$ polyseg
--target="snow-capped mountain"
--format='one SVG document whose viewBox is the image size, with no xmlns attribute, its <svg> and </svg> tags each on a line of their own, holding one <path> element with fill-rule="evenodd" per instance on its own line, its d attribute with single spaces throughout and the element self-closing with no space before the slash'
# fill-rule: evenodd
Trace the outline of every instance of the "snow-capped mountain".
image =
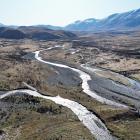
<svg viewBox="0 0 140 140">
<path fill-rule="evenodd" d="M 136 9 L 138 10 L 134 10 L 127 12 L 123 13 L 119 13 L 113 14 L 103 19 L 99 19 L 91 18 L 81 21 L 79 20 L 64 27 L 55 26 L 49 25 L 32 25 L 35 27 L 40 27 L 55 30 L 60 30 L 77 31 L 91 31 L 114 30 L 127 30 L 136 29 L 140 29 L 140 9 Z M 15 29 L 19 27 L 18 26 L 6 25 L 0 23 L 0 27 L 10 27 Z"/>
<path fill-rule="evenodd" d="M 65 29 L 68 30 L 85 31 L 102 30 L 119 29 L 128 29 L 140 27 L 140 9 L 136 9 L 138 10 L 135 10 L 123 13 L 119 13 L 111 15 L 106 18 L 102 19 L 94 19 L 94 18 L 83 20 L 85 21 L 77 21 L 73 23 L 66 26 Z"/>
<path fill-rule="evenodd" d="M 93 18 L 90 19 L 87 19 L 83 21 L 77 21 L 73 23 L 66 26 L 65 29 L 68 30 L 72 30 L 81 31 L 82 29 L 82 31 L 86 30 L 90 30 L 91 27 L 96 26 L 97 26 L 98 22 L 100 21 Z"/>
</svg>

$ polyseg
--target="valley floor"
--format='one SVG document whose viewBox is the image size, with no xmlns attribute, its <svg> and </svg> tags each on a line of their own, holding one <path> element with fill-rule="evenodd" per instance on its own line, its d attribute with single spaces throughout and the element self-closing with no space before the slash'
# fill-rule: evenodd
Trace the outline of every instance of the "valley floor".
<svg viewBox="0 0 140 140">
<path fill-rule="evenodd" d="M 96 90 L 99 95 L 118 102 L 126 104 L 133 108 L 139 108 L 139 102 L 126 97 L 118 96 L 114 95 L 114 90 L 120 93 L 116 87 L 112 89 L 108 87 L 112 87 L 111 83 L 114 81 L 118 84 L 118 83 L 139 92 L 139 88 L 132 85 L 127 78 L 113 74 L 106 69 L 122 74 L 131 78 L 139 80 L 140 78 L 138 69 L 140 64 L 139 58 L 129 57 L 119 55 L 113 52 L 103 51 L 96 47 L 90 46 L 86 47 L 81 45 L 76 45 L 72 42 L 58 41 L 42 41 L 20 40 L 0 40 L 4 47 L 0 47 L 0 88 L 1 94 L 13 89 L 26 88 L 26 87 L 23 81 L 36 88 L 39 92 L 49 96 L 55 96 L 60 95 L 60 96 L 77 102 L 86 107 L 90 111 L 94 113 L 106 124 L 112 135 L 116 136 L 119 139 L 131 140 L 133 139 L 138 140 L 140 136 L 139 132 L 140 126 L 140 120 L 138 114 L 127 109 L 116 108 L 99 102 L 89 96 L 82 91 L 81 80 L 77 74 L 67 69 L 62 69 L 54 66 L 46 65 L 38 62 L 34 57 L 34 51 L 44 49 L 57 45 L 63 46 L 63 48 L 48 51 L 44 51 L 40 54 L 43 59 L 48 61 L 60 63 L 83 70 L 91 75 L 93 79 L 89 84 L 92 85 L 90 89 Z M 56 104 L 48 100 L 48 101 L 30 96 L 24 95 L 17 95 L 4 98 L 5 99 L 0 100 L 0 139 L 20 139 L 57 140 L 57 139 L 70 140 L 74 139 L 77 140 L 91 140 L 95 138 L 89 131 L 79 120 L 73 112 L 65 107 Z M 86 70 L 80 67 L 81 64 L 86 64 L 92 68 L 105 68 L 105 71 L 94 73 Z M 127 94 L 128 91 L 123 87 L 122 88 L 121 94 Z"/>
</svg>

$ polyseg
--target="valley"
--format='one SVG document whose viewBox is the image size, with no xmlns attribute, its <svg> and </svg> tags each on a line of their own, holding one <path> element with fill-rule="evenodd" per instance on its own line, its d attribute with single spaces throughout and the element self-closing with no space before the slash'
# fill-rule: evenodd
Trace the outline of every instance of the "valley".
<svg viewBox="0 0 140 140">
<path fill-rule="evenodd" d="M 140 0 L 116 0 L 47 0 L 26 0 L 22 1 L 16 0 L 4 0 L 0 2 L 0 140 L 140 140 Z"/>
<path fill-rule="evenodd" d="M 139 109 L 140 105 L 139 100 L 140 83 L 139 82 L 139 59 L 138 55 L 139 43 L 139 32 L 135 32 L 112 33 L 113 32 L 101 33 L 77 34 L 78 37 L 68 39 L 50 40 L 42 40 L 20 39 L 16 40 L 10 39 L 1 39 L 0 42 L 1 47 L 0 48 L 1 55 L 0 56 L 0 80 L 0 93 L 1 97 L 10 91 L 17 90 L 15 94 L 13 95 L 6 96 L 0 100 L 1 107 L 0 112 L 0 128 L 1 132 L 0 137 L 2 139 L 18 139 L 22 140 L 29 139 L 65 140 L 80 139 L 86 140 L 101 139 L 97 134 L 91 132 L 89 123 L 87 127 L 82 120 L 76 115 L 74 110 L 68 107 L 67 103 L 63 104 L 57 101 L 57 97 L 63 98 L 67 101 L 70 100 L 84 107 L 99 119 L 112 136 L 104 139 L 121 139 L 130 140 L 132 139 L 139 140 L 139 128 L 140 124 L 139 113 Z M 101 124 L 93 119 L 93 123 L 99 128 L 102 129 Z M 35 94 L 34 87 L 40 95 Z M 33 87 L 31 90 L 27 84 Z M 24 95 L 19 91 L 23 90 Z M 135 43 L 135 47 L 131 46 Z M 29 95 L 27 91 L 31 91 Z M 102 132 L 101 135 L 105 136 Z"/>
</svg>

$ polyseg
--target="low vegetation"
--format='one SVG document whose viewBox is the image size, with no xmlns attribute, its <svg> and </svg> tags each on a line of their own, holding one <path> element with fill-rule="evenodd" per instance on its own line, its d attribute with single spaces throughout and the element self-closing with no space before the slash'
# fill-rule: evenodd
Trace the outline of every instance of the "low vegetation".
<svg viewBox="0 0 140 140">
<path fill-rule="evenodd" d="M 42 53 L 42 57 L 45 59 L 51 59 L 63 62 L 75 66 L 79 66 L 79 64 L 89 62 L 94 66 L 97 66 L 113 70 L 121 73 L 123 70 L 127 73 L 132 70 L 138 69 L 139 65 L 139 59 L 136 57 L 129 58 L 109 50 L 106 51 L 99 48 L 99 46 L 104 44 L 106 47 L 109 42 L 112 45 L 119 41 L 121 44 L 121 38 L 113 38 L 112 43 L 109 37 L 100 39 L 94 36 L 91 38 L 86 38 L 88 42 L 89 40 L 94 39 L 96 43 L 88 43 L 86 50 L 82 42 L 85 41 L 85 38 L 80 38 L 81 43 L 76 45 L 74 41 L 73 43 L 67 42 L 40 41 L 22 40 L 18 41 L 12 40 L 0 40 L 4 47 L 0 47 L 0 53 L 1 51 L 0 60 L 0 91 L 10 90 L 20 88 L 25 88 L 23 81 L 38 89 L 38 91 L 44 94 L 52 96 L 57 96 L 58 94 L 61 96 L 78 102 L 84 106 L 93 113 L 97 114 L 110 130 L 112 134 L 116 136 L 120 139 L 129 140 L 133 139 L 138 140 L 140 136 L 139 134 L 140 124 L 140 120 L 138 115 L 128 110 L 123 110 L 111 107 L 100 103 L 96 101 L 84 93 L 82 92 L 81 83 L 77 86 L 69 87 L 64 85 L 61 81 L 56 84 L 57 85 L 48 83 L 47 79 L 55 74 L 56 72 L 54 68 L 42 64 L 33 59 L 31 52 L 38 50 L 38 47 L 46 48 L 53 45 L 58 44 L 64 44 L 64 48 L 63 51 L 52 51 L 48 53 Z M 0 101 L 1 106 L 0 111 L 0 136 L 2 136 L 6 139 L 35 140 L 33 139 L 42 140 L 80 140 L 92 140 L 94 139 L 88 129 L 83 126 L 83 125 L 74 114 L 70 110 L 66 108 L 56 104 L 48 100 L 44 100 L 25 95 L 15 95 L 17 96 L 8 97 Z M 128 77 L 129 76 L 140 80 L 139 74 L 139 70 L 134 73 L 129 73 Z M 68 49 L 72 47 L 72 48 L 77 47 L 80 51 L 72 55 Z M 96 46 L 95 47 L 90 45 L 93 44 Z M 126 67 L 122 67 L 125 63 Z M 126 42 L 127 46 L 130 43 Z M 98 44 L 100 42 L 103 44 Z"/>
</svg>

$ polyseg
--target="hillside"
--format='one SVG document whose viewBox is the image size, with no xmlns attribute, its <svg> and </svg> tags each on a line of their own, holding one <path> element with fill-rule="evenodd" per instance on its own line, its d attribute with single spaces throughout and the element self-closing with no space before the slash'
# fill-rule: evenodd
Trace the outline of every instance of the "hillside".
<svg viewBox="0 0 140 140">
<path fill-rule="evenodd" d="M 0 30 L 0 38 L 13 39 L 22 39 L 26 38 L 30 39 L 45 40 L 62 39 L 68 39 L 76 37 L 76 35 L 72 33 L 67 31 L 57 30 L 57 31 L 41 27 L 27 26 L 23 26 L 16 28 L 16 29 L 8 27 L 1 27 Z"/>
</svg>

